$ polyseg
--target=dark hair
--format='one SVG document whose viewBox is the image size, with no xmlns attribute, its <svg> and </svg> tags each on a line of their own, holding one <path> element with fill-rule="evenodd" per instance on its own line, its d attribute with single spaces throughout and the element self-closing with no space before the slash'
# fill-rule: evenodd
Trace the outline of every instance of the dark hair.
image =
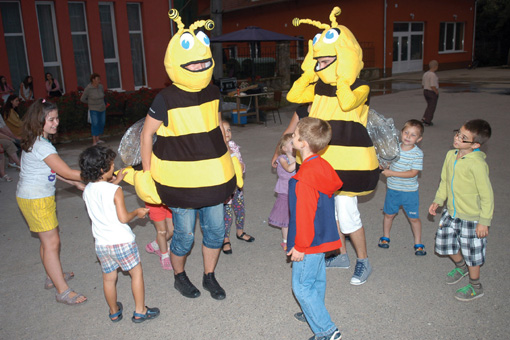
<svg viewBox="0 0 510 340">
<path fill-rule="evenodd" d="M 48 72 L 46 73 L 45 74 L 45 79 L 47 82 L 47 75 L 49 74 L 50 75 L 52 79 L 54 79 L 53 75 L 49 72 Z"/>
<path fill-rule="evenodd" d="M 310 149 L 313 153 L 317 153 L 323 149 L 326 148 L 330 141 L 332 136 L 332 131 L 331 127 L 328 122 L 317 118 L 305 117 L 298 122 L 296 129 L 299 129 L 300 140 L 308 142 Z"/>
<path fill-rule="evenodd" d="M 92 73 L 90 76 L 90 82 L 91 82 L 96 78 L 101 76 L 97 73 Z"/>
<path fill-rule="evenodd" d="M 22 83 L 23 83 L 25 88 L 30 88 L 33 92 L 33 80 L 32 76 L 29 75 L 25 77 Z M 29 83 L 28 80 L 31 79 L 32 79 L 32 82 Z"/>
<path fill-rule="evenodd" d="M 29 152 L 31 151 L 31 149 L 37 138 L 43 134 L 43 129 L 46 121 L 46 117 L 50 112 L 54 110 L 59 110 L 55 103 L 44 99 L 38 99 L 29 107 L 26 113 L 23 118 L 23 126 L 21 146 L 24 151 Z"/>
<path fill-rule="evenodd" d="M 6 120 L 9 118 L 9 117 L 11 109 L 14 109 L 15 111 L 17 110 L 13 107 L 12 102 L 13 101 L 17 98 L 18 98 L 18 96 L 13 94 L 9 96 L 4 104 L 4 106 L 2 109 L 2 115 L 5 121 Z"/>
<path fill-rule="evenodd" d="M 412 120 L 408 120 L 404 125 L 401 131 L 403 132 L 407 127 L 416 127 L 418 128 L 420 133 L 420 137 L 423 136 L 424 130 L 424 126 L 422 122 L 418 120 L 414 119 L 410 119 Z"/>
<path fill-rule="evenodd" d="M 6 90 L 5 89 L 4 84 L 2 81 L 2 79 L 6 79 L 6 84 L 7 82 L 7 80 L 5 76 L 1 75 L 0 78 L 0 86 L 2 91 Z"/>
<path fill-rule="evenodd" d="M 81 174 L 82 179 L 86 182 L 96 182 L 101 179 L 104 173 L 109 171 L 116 156 L 116 153 L 112 150 L 108 148 L 103 146 L 96 145 L 86 149 L 80 154 L 79 159 L 79 163 Z"/>
<path fill-rule="evenodd" d="M 486 121 L 481 119 L 475 119 L 467 122 L 463 125 L 464 128 L 473 134 L 473 141 L 478 143 L 481 145 L 485 143 L 491 136 L 491 128 L 490 124 Z"/>
</svg>

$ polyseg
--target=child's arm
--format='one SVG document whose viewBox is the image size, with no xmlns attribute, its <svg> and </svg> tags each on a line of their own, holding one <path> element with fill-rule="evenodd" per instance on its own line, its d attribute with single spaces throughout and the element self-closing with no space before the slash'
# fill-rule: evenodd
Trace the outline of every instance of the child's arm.
<svg viewBox="0 0 510 340">
<path fill-rule="evenodd" d="M 440 205 L 436 203 L 432 203 L 429 208 L 429 210 L 428 210 L 430 215 L 435 216 L 436 216 L 436 211 L 439 206 Z"/>
<path fill-rule="evenodd" d="M 85 189 L 85 185 L 83 182 L 79 181 L 69 180 L 62 177 L 58 175 L 57 174 L 57 178 L 62 181 L 72 185 L 83 191 Z"/>
<path fill-rule="evenodd" d="M 68 180 L 82 182 L 80 171 L 72 169 L 62 160 L 59 155 L 55 153 L 45 157 L 44 161 L 51 169 L 64 179 Z"/>
<path fill-rule="evenodd" d="M 292 161 L 289 156 L 289 161 L 282 157 L 279 162 L 286 171 L 290 173 L 296 170 L 296 162 L 294 156 Z"/>
<path fill-rule="evenodd" d="M 482 238 L 487 237 L 489 233 L 489 229 L 488 226 L 478 223 L 475 231 L 476 231 L 477 236 L 478 238 Z"/>
<path fill-rule="evenodd" d="M 112 178 L 111 183 L 118 185 L 124 178 L 126 174 L 125 172 L 124 174 L 125 168 L 121 168 L 117 173 L 117 175 L 114 175 L 114 178 Z"/>
<path fill-rule="evenodd" d="M 128 212 L 125 206 L 124 196 L 123 193 L 122 188 L 118 188 L 115 193 L 114 197 L 114 201 L 116 208 L 117 215 L 120 222 L 125 223 L 129 222 L 136 217 L 141 218 L 145 217 L 150 210 L 146 208 L 138 208 L 131 212 Z"/>
<path fill-rule="evenodd" d="M 394 177 L 407 178 L 411 178 L 416 176 L 419 174 L 419 170 L 410 170 L 401 172 L 390 170 L 389 168 L 382 170 L 382 174 L 383 174 L 387 177 Z"/>
</svg>

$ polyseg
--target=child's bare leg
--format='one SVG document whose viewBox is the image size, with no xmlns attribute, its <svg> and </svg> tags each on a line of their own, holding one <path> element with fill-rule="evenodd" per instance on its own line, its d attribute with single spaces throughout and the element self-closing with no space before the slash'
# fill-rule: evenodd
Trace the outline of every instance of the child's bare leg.
<svg viewBox="0 0 510 340">
<path fill-rule="evenodd" d="M 116 285 L 118 276 L 117 269 L 109 273 L 103 273 L 103 287 L 105 298 L 110 310 L 110 316 L 118 312 L 119 308 L 117 304 L 117 294 Z"/>
<path fill-rule="evenodd" d="M 41 258 L 47 274 L 50 278 L 55 286 L 58 294 L 61 294 L 69 288 L 64 278 L 60 260 L 60 240 L 58 231 L 58 227 L 52 230 L 38 233 L 41 243 Z M 87 297 L 82 297 L 77 300 L 77 304 L 85 301 Z M 72 291 L 68 296 L 71 298 L 78 294 Z"/>
<path fill-rule="evenodd" d="M 449 255 L 450 258 L 456 263 L 464 262 L 463 261 L 463 257 L 459 251 L 458 253 L 453 255 Z"/>
<path fill-rule="evenodd" d="M 281 228 L 282 233 L 282 237 L 285 242 L 287 241 L 288 233 L 288 227 L 284 227 L 286 228 Z"/>
<path fill-rule="evenodd" d="M 129 271 L 130 276 L 132 281 L 131 285 L 132 287 L 132 291 L 135 303 L 135 313 L 145 314 L 147 311 L 145 307 L 145 298 L 144 287 L 143 272 L 141 263 L 140 263 Z"/>
<path fill-rule="evenodd" d="M 418 218 L 409 218 L 414 237 L 414 244 L 422 244 L 421 239 L 421 235 L 422 227 L 421 220 Z"/>
<path fill-rule="evenodd" d="M 390 233 L 392 226 L 393 221 L 396 214 L 384 214 L 383 223 L 383 236 L 389 238 L 390 238 Z M 414 233 L 414 228 L 413 231 Z"/>
<path fill-rule="evenodd" d="M 480 267 L 479 265 L 477 266 L 468 266 L 469 275 L 470 281 L 474 280 L 478 280 L 480 276 Z"/>
<path fill-rule="evenodd" d="M 168 251 L 168 246 L 167 242 L 168 240 L 167 235 L 168 237 L 167 225 L 166 220 L 161 220 L 163 221 L 153 221 L 154 224 L 157 232 L 156 241 L 158 245 L 161 252 L 163 253 L 167 253 Z"/>
<path fill-rule="evenodd" d="M 166 218 L 167 237 L 167 242 L 170 238 L 174 237 L 173 236 L 174 229 L 173 222 L 172 218 Z"/>
</svg>

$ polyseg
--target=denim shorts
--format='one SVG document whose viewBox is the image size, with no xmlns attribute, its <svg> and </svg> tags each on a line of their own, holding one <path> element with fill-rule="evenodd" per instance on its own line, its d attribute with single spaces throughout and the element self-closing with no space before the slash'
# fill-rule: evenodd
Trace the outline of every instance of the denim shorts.
<svg viewBox="0 0 510 340">
<path fill-rule="evenodd" d="M 206 248 L 215 249 L 220 249 L 223 243 L 225 231 L 224 219 L 223 202 L 218 205 L 200 208 L 199 209 L 170 207 L 174 226 L 174 234 L 171 242 L 170 249 L 172 253 L 178 256 L 184 256 L 189 253 L 194 243 L 196 218 L 198 214 L 203 234 L 203 244 Z"/>
<path fill-rule="evenodd" d="M 408 217 L 418 219 L 419 217 L 419 192 L 415 191 L 411 192 L 399 191 L 387 188 L 386 196 L 383 210 L 385 214 L 392 215 L 397 214 L 401 206 L 402 206 Z"/>
<path fill-rule="evenodd" d="M 96 254 L 101 264 L 103 273 L 107 274 L 114 271 L 119 267 L 124 271 L 128 271 L 132 269 L 140 263 L 140 258 L 138 248 L 135 242 L 127 243 L 112 245 L 95 245 Z"/>
<path fill-rule="evenodd" d="M 459 248 L 465 261 L 468 266 L 475 266 L 482 265 L 485 261 L 487 238 L 477 238 L 476 231 L 477 221 L 469 221 L 451 217 L 446 208 L 442 214 L 439 224 L 439 228 L 436 233 L 436 238 L 435 249 L 438 254 L 443 255 L 453 255 L 459 253 Z"/>
</svg>

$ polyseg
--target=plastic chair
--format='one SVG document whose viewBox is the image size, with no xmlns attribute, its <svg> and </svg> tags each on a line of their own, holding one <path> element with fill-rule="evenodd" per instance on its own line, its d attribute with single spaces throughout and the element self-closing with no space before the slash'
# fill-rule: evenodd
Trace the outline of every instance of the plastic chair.
<svg viewBox="0 0 510 340">
<path fill-rule="evenodd" d="M 280 124 L 282 124 L 281 118 L 280 114 L 279 109 L 281 102 L 282 95 L 282 91 L 274 91 L 274 96 L 273 101 L 274 102 L 269 105 L 261 106 L 259 107 L 259 111 L 263 111 L 267 113 L 272 111 L 274 123 L 276 123 L 275 112 L 275 111 L 278 113 Z M 264 118 L 264 121 L 267 126 L 267 115 L 265 120 Z"/>
</svg>

